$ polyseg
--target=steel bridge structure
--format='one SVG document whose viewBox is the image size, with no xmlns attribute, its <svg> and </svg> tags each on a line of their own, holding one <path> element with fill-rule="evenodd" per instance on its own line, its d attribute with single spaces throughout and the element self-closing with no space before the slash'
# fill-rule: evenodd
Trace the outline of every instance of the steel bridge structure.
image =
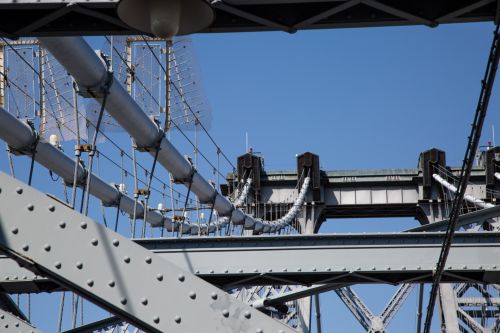
<svg viewBox="0 0 500 333">
<path fill-rule="evenodd" d="M 329 171 L 320 169 L 320 157 L 308 151 L 297 156 L 297 169 L 289 172 L 264 170 L 262 158 L 250 152 L 237 158 L 236 167 L 219 189 L 206 179 L 167 137 L 164 129 L 131 97 L 132 71 L 127 70 L 127 87 L 119 85 L 105 58 L 95 53 L 81 36 L 141 34 L 119 19 L 116 10 L 119 0 L 54 1 L 0 0 L 0 36 L 6 38 L 37 37 L 29 42 L 52 55 L 71 76 L 80 94 L 101 104 L 116 123 L 133 138 L 136 151 L 154 156 L 154 164 L 164 168 L 175 182 L 197 197 L 197 203 L 211 207 L 208 223 L 195 223 L 172 217 L 137 200 L 137 190 L 132 197 L 73 159 L 52 143 L 40 137 L 31 124 L 0 108 L 0 137 L 16 155 L 25 156 L 59 176 L 65 182 L 84 189 L 106 207 L 113 207 L 156 228 L 176 233 L 177 237 L 130 239 L 79 212 L 66 203 L 4 173 L 0 173 L 0 328 L 2 332 L 41 332 L 8 295 L 72 291 L 110 313 L 110 317 L 73 328 L 67 333 L 127 330 L 130 325 L 143 332 L 294 332 L 311 333 L 312 303 L 316 309 L 317 331 L 321 332 L 319 294 L 334 291 L 367 332 L 387 332 L 388 325 L 414 288 L 419 290 L 417 333 L 422 331 L 425 284 L 438 285 L 437 302 L 443 332 L 500 332 L 500 174 L 500 147 L 487 147 L 473 168 L 447 166 L 445 151 L 433 148 L 421 153 L 412 169 Z M 217 17 L 202 33 L 262 31 L 281 31 L 292 33 L 302 29 L 419 25 L 433 28 L 441 24 L 489 21 L 500 22 L 500 0 L 426 1 L 352 0 L 270 0 L 210 0 Z M 332 218 L 380 218 L 411 217 L 421 225 L 394 233 L 360 234 L 319 234 L 320 226 Z M 399 286 L 381 313 L 375 315 L 351 287 L 357 284 L 382 284 Z M 496 30 L 477 111 L 486 112 L 500 54 Z M 4 106 L 5 72 L 3 43 L 0 59 L 0 96 Z M 242 235 L 225 237 L 219 230 L 237 226 Z M 127 65 L 131 67 L 131 40 L 127 40 Z M 445 249 L 446 257 L 437 263 Z"/>
</svg>

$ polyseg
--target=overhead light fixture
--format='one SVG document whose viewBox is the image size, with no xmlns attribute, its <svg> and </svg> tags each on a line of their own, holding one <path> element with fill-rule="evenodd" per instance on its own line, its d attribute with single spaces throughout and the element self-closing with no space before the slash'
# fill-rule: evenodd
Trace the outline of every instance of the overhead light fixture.
<svg viewBox="0 0 500 333">
<path fill-rule="evenodd" d="M 197 32 L 209 26 L 214 21 L 214 13 L 212 7 L 204 0 L 121 0 L 118 6 L 118 15 L 120 19 L 133 28 L 159 37 L 168 39 L 176 35 L 183 35 Z"/>
</svg>

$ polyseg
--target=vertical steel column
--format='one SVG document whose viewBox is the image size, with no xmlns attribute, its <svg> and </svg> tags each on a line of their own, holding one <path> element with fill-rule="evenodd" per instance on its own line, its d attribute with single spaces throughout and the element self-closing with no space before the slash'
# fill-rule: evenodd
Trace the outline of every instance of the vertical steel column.
<svg viewBox="0 0 500 333">
<path fill-rule="evenodd" d="M 460 333 L 457 314 L 458 306 L 454 291 L 452 285 L 443 283 L 439 287 L 439 307 L 441 315 L 441 327 L 443 333 Z"/>
</svg>

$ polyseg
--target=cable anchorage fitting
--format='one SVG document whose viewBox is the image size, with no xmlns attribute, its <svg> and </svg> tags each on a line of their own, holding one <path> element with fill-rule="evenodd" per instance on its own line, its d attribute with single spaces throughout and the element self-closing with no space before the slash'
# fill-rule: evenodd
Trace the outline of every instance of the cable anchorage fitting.
<svg viewBox="0 0 500 333">
<path fill-rule="evenodd" d="M 32 130 L 32 134 L 33 132 L 34 139 L 31 144 L 28 145 L 24 147 L 18 148 L 13 148 L 12 146 L 8 145 L 8 151 L 14 155 L 16 156 L 27 155 L 32 155 L 36 152 L 36 148 L 40 140 L 40 136 L 38 132 L 35 130 L 34 123 L 30 120 L 26 120 L 26 122 L 30 127 Z"/>
<path fill-rule="evenodd" d="M 109 93 L 109 91 L 114 81 L 114 77 L 110 60 L 108 56 L 101 51 L 98 51 L 101 59 L 106 68 L 106 73 L 100 82 L 93 86 L 86 86 L 88 87 L 79 86 L 77 82 L 74 83 L 77 93 L 81 96 L 85 98 L 102 98 Z"/>
<path fill-rule="evenodd" d="M 137 144 L 136 140 L 134 138 L 133 141 L 133 146 L 137 151 L 144 152 L 155 152 L 156 150 L 160 150 L 161 144 L 162 141 L 165 135 L 165 134 L 160 125 L 159 121 L 156 117 L 152 116 L 151 115 L 151 119 L 155 124 L 158 130 L 158 134 L 156 140 L 155 139 L 152 143 L 141 145 Z"/>
</svg>

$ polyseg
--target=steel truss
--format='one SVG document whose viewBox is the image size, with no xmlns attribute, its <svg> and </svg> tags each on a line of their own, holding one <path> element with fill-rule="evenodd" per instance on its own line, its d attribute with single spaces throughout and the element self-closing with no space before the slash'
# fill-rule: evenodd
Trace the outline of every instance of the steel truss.
<svg viewBox="0 0 500 333">
<path fill-rule="evenodd" d="M 199 330 L 199 322 L 214 332 L 293 332 L 289 327 L 236 300 L 218 288 L 205 282 L 154 253 L 113 232 L 11 177 L 1 173 L 0 208 L 0 249 L 30 270 L 44 275 L 140 328 L 150 332 L 194 332 Z M 72 251 L 66 251 L 70 243 Z M 138 290 L 137 285 L 144 286 Z"/>
<path fill-rule="evenodd" d="M 215 21 L 203 32 L 283 31 L 292 33 L 302 29 L 316 29 L 412 25 L 420 25 L 435 27 L 441 24 L 499 20 L 497 0 L 440 1 L 412 1 L 396 2 L 384 0 L 346 0 L 309 2 L 304 0 L 271 0 L 267 1 L 241 0 L 212 0 L 208 1 L 215 10 Z M 118 17 L 116 10 L 119 0 L 78 0 L 74 1 L 62 0 L 24 0 L 20 1 L 2 0 L 0 4 L 0 18 L 3 23 L 0 34 L 10 38 L 28 36 L 136 34 L 141 32 L 133 30 Z"/>
</svg>

